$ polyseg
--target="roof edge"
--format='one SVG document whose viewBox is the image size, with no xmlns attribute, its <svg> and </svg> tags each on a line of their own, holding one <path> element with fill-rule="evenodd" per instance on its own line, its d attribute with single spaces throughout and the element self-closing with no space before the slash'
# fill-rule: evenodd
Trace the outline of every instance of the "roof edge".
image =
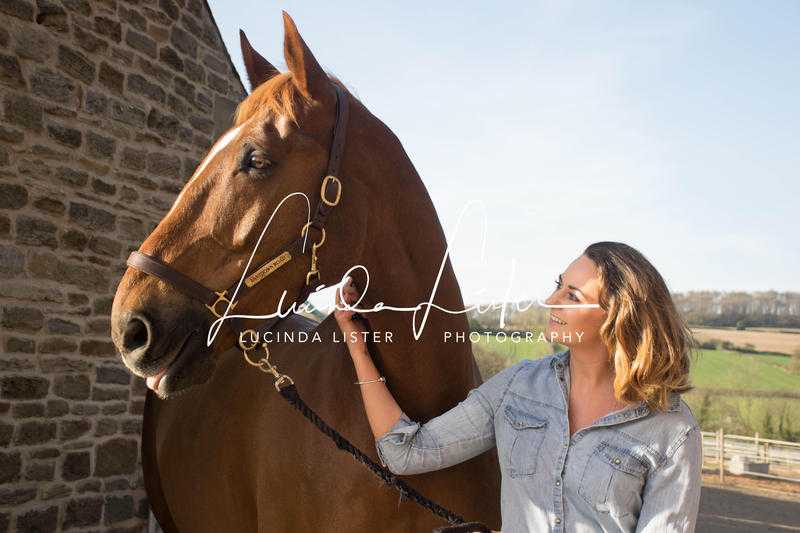
<svg viewBox="0 0 800 533">
<path fill-rule="evenodd" d="M 203 3 L 210 17 L 212 23 L 222 45 L 224 51 L 232 70 L 235 75 L 245 97 L 249 94 L 233 61 L 228 50 L 212 11 L 208 2 L 208 0 L 203 0 Z"/>
</svg>

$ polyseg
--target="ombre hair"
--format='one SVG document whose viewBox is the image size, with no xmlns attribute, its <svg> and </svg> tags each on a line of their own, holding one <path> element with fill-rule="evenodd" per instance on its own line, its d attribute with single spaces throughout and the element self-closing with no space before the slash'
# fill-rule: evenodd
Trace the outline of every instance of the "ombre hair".
<svg viewBox="0 0 800 533">
<path fill-rule="evenodd" d="M 692 389 L 689 381 L 690 353 L 693 347 L 692 334 L 676 307 L 664 280 L 657 270 L 639 251 L 623 243 L 604 241 L 590 244 L 583 253 L 597 265 L 601 282 L 599 302 L 601 308 L 607 311 L 607 317 L 600 329 L 600 336 L 613 360 L 615 370 L 614 391 L 618 400 L 628 402 L 644 401 L 652 409 L 665 410 L 669 405 L 671 392 L 682 393 Z"/>
</svg>

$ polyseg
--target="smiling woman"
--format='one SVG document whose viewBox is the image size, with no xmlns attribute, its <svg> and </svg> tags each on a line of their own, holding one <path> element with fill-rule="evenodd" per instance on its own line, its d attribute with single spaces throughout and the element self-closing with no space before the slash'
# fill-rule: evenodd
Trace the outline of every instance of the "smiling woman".
<svg viewBox="0 0 800 533">
<path fill-rule="evenodd" d="M 348 346 L 360 382 L 362 397 L 381 461 L 397 474 L 419 474 L 453 466 L 496 446 L 504 485 L 501 502 L 504 533 L 520 533 L 544 530 L 579 532 L 685 532 L 694 530 L 698 512 L 702 455 L 700 428 L 680 394 L 688 390 L 690 332 L 679 316 L 662 277 L 640 252 L 620 242 L 598 242 L 589 246 L 562 273 L 545 305 L 553 309 L 546 332 L 557 333 L 568 350 L 537 361 L 527 360 L 503 370 L 469 392 L 457 406 L 423 423 L 412 420 L 395 401 L 390 383 L 381 380 L 364 343 L 355 338 Z M 338 310 L 335 315 L 343 332 L 361 331 L 361 322 L 351 320 L 352 310 Z M 337 295 L 337 306 L 358 302 L 359 292 L 350 284 L 343 291 L 344 300 Z"/>
</svg>

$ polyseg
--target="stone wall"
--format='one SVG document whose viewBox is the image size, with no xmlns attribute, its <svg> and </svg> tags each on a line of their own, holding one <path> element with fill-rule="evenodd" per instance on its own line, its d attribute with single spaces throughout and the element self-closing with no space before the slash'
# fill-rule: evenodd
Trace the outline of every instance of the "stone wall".
<svg viewBox="0 0 800 533">
<path fill-rule="evenodd" d="M 136 249 L 169 208 L 177 194 L 218 135 L 229 126 L 233 109 L 246 93 L 226 51 L 207 4 L 202 0 L 0 0 L 0 351 L 0 531 L 143 531 L 149 512 L 142 481 L 139 439 L 145 391 L 143 380 L 131 378 L 110 341 L 109 317 L 112 298 L 130 250 Z"/>
</svg>

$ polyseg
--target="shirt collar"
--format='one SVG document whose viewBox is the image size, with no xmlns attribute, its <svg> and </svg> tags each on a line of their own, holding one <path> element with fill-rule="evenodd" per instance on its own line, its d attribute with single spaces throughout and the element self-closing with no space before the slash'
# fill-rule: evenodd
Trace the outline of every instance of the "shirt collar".
<svg viewBox="0 0 800 533">
<path fill-rule="evenodd" d="M 557 370 L 563 371 L 568 363 L 569 353 L 569 348 L 567 350 L 554 354 L 550 362 L 551 367 Z"/>
<path fill-rule="evenodd" d="M 631 405 L 619 411 L 614 412 L 599 420 L 598 423 L 607 424 L 617 423 L 635 419 L 648 415 L 651 411 L 645 402 L 642 401 Z M 562 379 L 567 370 L 569 362 L 569 348 L 565 350 L 554 354 L 550 362 L 550 366 L 554 369 L 557 378 Z M 680 394 L 673 392 L 670 395 L 668 412 L 675 412 L 680 410 Z"/>
</svg>

